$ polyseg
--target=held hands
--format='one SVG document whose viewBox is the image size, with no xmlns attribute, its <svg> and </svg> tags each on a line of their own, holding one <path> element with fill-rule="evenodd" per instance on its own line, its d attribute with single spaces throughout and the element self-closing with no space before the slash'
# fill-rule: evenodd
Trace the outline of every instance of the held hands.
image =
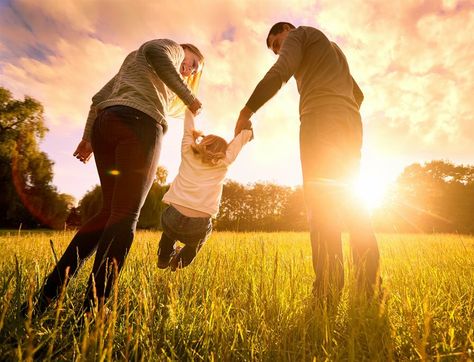
<svg viewBox="0 0 474 362">
<path fill-rule="evenodd" d="M 240 112 L 238 120 L 237 120 L 234 132 L 234 137 L 238 135 L 243 129 L 250 129 L 252 128 L 252 124 L 250 120 L 250 118 L 253 113 L 249 108 L 245 106 Z M 252 138 L 253 140 L 253 135 Z"/>
<path fill-rule="evenodd" d="M 85 140 L 81 140 L 73 154 L 73 156 L 77 158 L 80 161 L 84 163 L 84 164 L 88 162 L 91 157 L 93 152 L 92 147 L 90 142 Z"/>
<path fill-rule="evenodd" d="M 202 104 L 196 97 L 192 103 L 188 105 L 188 108 L 195 116 L 199 114 L 202 108 Z"/>
</svg>

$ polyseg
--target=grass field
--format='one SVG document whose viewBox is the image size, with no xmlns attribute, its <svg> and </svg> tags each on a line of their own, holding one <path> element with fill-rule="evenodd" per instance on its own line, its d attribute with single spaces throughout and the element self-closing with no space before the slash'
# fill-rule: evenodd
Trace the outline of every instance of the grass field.
<svg viewBox="0 0 474 362">
<path fill-rule="evenodd" d="M 139 231 L 121 276 L 116 293 L 108 303 L 111 313 L 79 328 L 75 311 L 82 303 L 82 296 L 92 264 L 90 260 L 70 285 L 56 308 L 52 308 L 39 320 L 27 321 L 17 318 L 18 306 L 36 289 L 53 266 L 54 259 L 50 244 L 50 238 L 59 257 L 72 237 L 72 232 L 23 232 L 0 233 L 0 360 L 168 360 L 291 360 L 334 360 L 373 361 L 430 359 L 470 361 L 474 359 L 474 238 L 458 235 L 378 235 L 381 253 L 381 270 L 386 294 L 380 304 L 357 296 L 349 275 L 344 292 L 337 306 L 329 306 L 311 297 L 313 275 L 308 233 L 214 233 L 193 264 L 184 270 L 175 273 L 156 269 L 156 250 L 160 232 Z"/>
</svg>

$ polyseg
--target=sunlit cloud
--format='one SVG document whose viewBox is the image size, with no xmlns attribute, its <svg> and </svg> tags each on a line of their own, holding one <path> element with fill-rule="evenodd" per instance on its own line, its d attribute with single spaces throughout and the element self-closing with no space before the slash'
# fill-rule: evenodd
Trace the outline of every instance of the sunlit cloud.
<svg viewBox="0 0 474 362">
<path fill-rule="evenodd" d="M 0 3 L 0 83 L 19 97 L 29 94 L 43 103 L 50 132 L 43 146 L 55 163 L 55 182 L 61 190 L 79 197 L 98 180 L 93 166 L 71 162 L 74 144 L 79 141 L 91 98 L 117 71 L 125 56 L 145 41 L 155 38 L 170 38 L 180 42 L 192 42 L 202 50 L 206 58 L 199 96 L 205 109 L 197 121 L 198 127 L 207 133 L 217 133 L 230 140 L 238 113 L 261 78 L 276 59 L 265 47 L 265 38 L 270 26 L 280 20 L 318 27 L 342 48 L 348 59 L 352 73 L 365 93 L 365 100 L 361 111 L 364 122 L 364 168 L 368 171 L 384 163 L 392 177 L 409 163 L 441 158 L 473 163 L 474 119 L 474 104 L 471 99 L 474 92 L 472 35 L 474 31 L 474 5 L 468 1 L 409 1 L 389 2 L 354 0 L 340 1 L 263 1 L 258 3 L 240 0 L 219 2 L 205 0 L 201 2 L 104 0 L 96 1 L 17 0 Z M 241 182 L 269 180 L 285 184 L 301 183 L 298 150 L 298 96 L 292 79 L 289 84 L 254 116 L 255 138 L 234 165 L 229 176 Z M 173 177 L 179 164 L 180 120 L 170 120 L 170 131 L 165 137 L 160 161 Z M 80 185 L 75 179 L 78 172 L 82 175 Z"/>
</svg>

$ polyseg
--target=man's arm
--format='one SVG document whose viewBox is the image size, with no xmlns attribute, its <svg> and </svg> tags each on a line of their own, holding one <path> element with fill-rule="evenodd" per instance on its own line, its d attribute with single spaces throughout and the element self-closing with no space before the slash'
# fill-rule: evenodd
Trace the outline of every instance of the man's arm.
<svg viewBox="0 0 474 362">
<path fill-rule="evenodd" d="M 244 129 L 250 129 L 252 124 L 251 123 L 250 118 L 253 114 L 252 110 L 246 106 L 244 106 L 244 107 L 240 112 L 234 131 L 234 137 L 235 137 Z"/>
<path fill-rule="evenodd" d="M 352 76 L 353 88 L 353 93 L 354 97 L 359 109 L 360 109 L 362 103 L 364 99 L 364 95 L 362 91 Z"/>
<path fill-rule="evenodd" d="M 298 31 L 291 31 L 280 50 L 280 54 L 276 62 L 257 85 L 245 106 L 241 111 L 235 127 L 235 136 L 239 133 L 249 121 L 250 116 L 254 113 L 277 93 L 282 86 L 292 77 L 300 65 L 303 54 L 303 41 L 302 34 Z"/>
</svg>

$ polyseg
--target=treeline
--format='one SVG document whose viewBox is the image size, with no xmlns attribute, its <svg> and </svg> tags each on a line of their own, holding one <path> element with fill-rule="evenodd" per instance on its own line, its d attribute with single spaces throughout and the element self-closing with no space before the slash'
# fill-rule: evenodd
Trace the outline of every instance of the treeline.
<svg viewBox="0 0 474 362">
<path fill-rule="evenodd" d="M 306 230 L 306 219 L 303 200 L 303 196 L 301 188 L 294 189 L 280 185 L 259 183 L 245 186 L 234 181 L 228 181 L 224 185 L 220 211 L 214 222 L 214 228 L 220 230 L 249 231 Z M 138 224 L 138 228 L 155 229 L 161 229 L 160 216 L 166 205 L 161 201 L 170 185 L 163 185 L 157 178 L 150 191 L 141 212 Z M 84 222 L 91 217 L 99 210 L 101 203 L 101 197 L 100 186 L 96 186 L 83 197 L 79 203 L 77 214 L 80 215 L 80 223 Z"/>
<path fill-rule="evenodd" d="M 381 232 L 425 232 L 474 233 L 474 166 L 459 166 L 443 161 L 433 161 L 423 165 L 414 164 L 407 167 L 387 194 L 385 201 L 379 208 L 373 211 L 372 217 L 375 230 Z M 308 230 L 302 187 L 293 188 L 269 183 L 259 183 L 243 185 L 234 181 L 228 181 L 224 185 L 220 211 L 214 223 L 215 229 L 237 231 L 275 231 L 286 230 L 303 231 Z M 160 229 L 160 215 L 165 205 L 160 201 L 169 186 L 155 182 L 142 210 L 138 227 Z M 100 204 L 100 190 L 97 186 L 82 199 L 79 206 L 81 214 L 85 220 L 96 212 Z"/>
<path fill-rule="evenodd" d="M 95 187 L 81 199 L 77 208 L 73 207 L 74 201 L 72 196 L 59 193 L 53 183 L 53 162 L 39 148 L 39 143 L 47 132 L 43 117 L 43 108 L 39 102 L 29 97 L 16 101 L 7 89 L 0 87 L 0 228 L 36 227 L 63 228 L 67 226 L 76 227 L 98 211 L 101 204 L 100 187 Z M 389 191 L 385 203 L 373 212 L 373 223 L 377 231 L 394 232 L 445 232 L 474 233 L 474 166 L 457 165 L 444 161 L 433 161 L 423 165 L 414 163 L 406 168 Z M 254 231 L 307 230 L 305 206 L 301 187 L 294 188 L 268 183 L 259 183 L 244 185 L 229 180 L 224 186 L 220 210 L 214 224 L 216 230 Z M 160 216 L 165 206 L 161 201 L 169 186 L 165 185 L 167 174 L 165 169 L 159 168 L 156 179 L 143 207 L 138 224 L 138 228 L 161 229 Z"/>
<path fill-rule="evenodd" d="M 375 228 L 380 231 L 411 232 L 427 232 L 474 233 L 474 166 L 466 165 L 457 165 L 444 161 L 433 161 L 422 165 L 416 163 L 406 167 L 388 193 L 385 201 L 373 216 Z"/>
</svg>

